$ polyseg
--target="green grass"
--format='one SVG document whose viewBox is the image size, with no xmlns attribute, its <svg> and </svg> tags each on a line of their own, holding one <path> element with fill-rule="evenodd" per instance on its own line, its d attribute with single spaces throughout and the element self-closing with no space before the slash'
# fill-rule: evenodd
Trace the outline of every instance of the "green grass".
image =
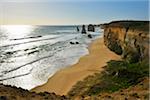
<svg viewBox="0 0 150 100">
<path fill-rule="evenodd" d="M 128 88 L 130 86 L 135 85 L 140 82 L 142 78 L 149 75 L 149 62 L 145 60 L 144 61 L 136 63 L 129 63 L 125 61 L 112 61 L 108 62 L 107 66 L 104 72 L 102 73 L 98 73 L 92 76 L 88 77 L 82 81 L 78 82 L 72 89 L 68 94 L 69 96 L 86 95 L 96 95 L 102 92 L 114 92 L 124 88 Z"/>
</svg>

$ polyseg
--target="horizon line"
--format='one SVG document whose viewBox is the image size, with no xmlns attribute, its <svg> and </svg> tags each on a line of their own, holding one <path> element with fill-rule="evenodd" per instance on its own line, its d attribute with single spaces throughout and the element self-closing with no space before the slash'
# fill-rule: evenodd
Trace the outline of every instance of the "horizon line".
<svg viewBox="0 0 150 100">
<path fill-rule="evenodd" d="M 113 20 L 105 22 L 99 23 L 87 23 L 83 24 L 85 23 L 81 24 L 0 24 L 1 25 L 34 25 L 41 26 L 39 25 L 48 26 L 76 26 L 87 25 L 91 24 L 94 25 L 98 25 L 108 23 L 115 21 L 150 21 L 148 18 L 148 20 L 144 19 L 142 20 L 138 20 L 134 19 L 136 20 L 131 19 L 129 20 Z"/>
</svg>

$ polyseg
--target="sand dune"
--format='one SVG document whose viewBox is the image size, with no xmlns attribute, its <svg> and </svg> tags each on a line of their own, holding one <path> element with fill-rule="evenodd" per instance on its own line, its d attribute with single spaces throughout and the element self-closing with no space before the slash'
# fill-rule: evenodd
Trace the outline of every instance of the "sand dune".
<svg viewBox="0 0 150 100">
<path fill-rule="evenodd" d="M 90 54 L 85 56 L 81 57 L 78 63 L 74 65 L 67 67 L 57 72 L 54 76 L 49 79 L 47 83 L 41 86 L 39 86 L 31 90 L 31 91 L 40 92 L 48 91 L 49 92 L 55 92 L 57 94 L 62 95 L 66 95 L 67 93 L 72 87 L 77 82 L 81 80 L 82 80 L 89 75 L 94 74 L 92 73 L 98 72 L 103 70 L 103 66 L 105 66 L 107 61 L 111 60 L 115 60 L 120 59 L 120 56 L 119 56 L 112 52 L 105 46 L 103 42 L 103 38 L 95 40 L 90 46 L 89 49 Z"/>
</svg>

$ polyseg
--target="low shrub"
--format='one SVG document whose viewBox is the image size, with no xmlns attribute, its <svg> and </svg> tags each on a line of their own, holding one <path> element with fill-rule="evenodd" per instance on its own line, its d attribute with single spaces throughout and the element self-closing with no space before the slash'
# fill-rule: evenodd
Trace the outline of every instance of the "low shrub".
<svg viewBox="0 0 150 100">
<path fill-rule="evenodd" d="M 117 91 L 124 88 L 127 88 L 132 85 L 135 85 L 140 82 L 143 77 L 148 76 L 149 76 L 149 62 L 145 60 L 144 61 L 136 63 L 129 63 L 125 61 L 109 61 L 105 70 L 103 73 L 98 73 L 92 76 L 86 78 L 85 80 L 81 81 L 75 85 L 72 89 L 68 94 L 69 96 L 82 95 L 96 95 L 102 92 L 112 92 Z"/>
</svg>

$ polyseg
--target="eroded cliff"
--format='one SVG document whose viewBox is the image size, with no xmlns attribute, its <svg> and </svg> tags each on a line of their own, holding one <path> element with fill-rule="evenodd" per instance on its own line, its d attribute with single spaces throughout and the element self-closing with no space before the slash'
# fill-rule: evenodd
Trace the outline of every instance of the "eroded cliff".
<svg viewBox="0 0 150 100">
<path fill-rule="evenodd" d="M 106 24 L 103 25 L 104 31 L 104 42 L 107 47 L 111 50 L 120 55 L 122 55 L 122 57 L 130 62 L 138 62 L 138 61 L 143 59 L 148 58 L 149 48 L 149 21 L 116 21 Z"/>
</svg>

